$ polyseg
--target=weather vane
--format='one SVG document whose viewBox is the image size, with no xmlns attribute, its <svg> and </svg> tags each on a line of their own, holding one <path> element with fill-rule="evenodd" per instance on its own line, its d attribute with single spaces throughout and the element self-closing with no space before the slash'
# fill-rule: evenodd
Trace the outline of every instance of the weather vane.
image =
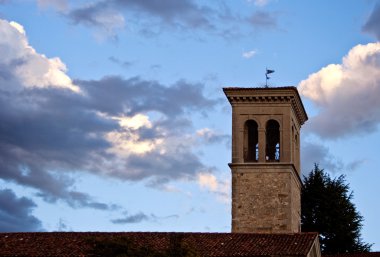
<svg viewBox="0 0 380 257">
<path fill-rule="evenodd" d="M 266 68 L 266 75 L 265 73 L 266 77 L 266 82 L 265 87 L 268 87 L 268 82 L 267 84 L 268 80 L 269 79 L 271 78 L 269 77 L 268 76 L 268 75 L 275 72 L 274 70 L 269 70 L 271 69 Z"/>
</svg>

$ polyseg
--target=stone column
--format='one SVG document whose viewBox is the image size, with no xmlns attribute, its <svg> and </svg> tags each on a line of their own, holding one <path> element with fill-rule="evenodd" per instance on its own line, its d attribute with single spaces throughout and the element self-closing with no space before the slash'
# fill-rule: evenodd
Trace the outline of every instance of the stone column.
<svg viewBox="0 0 380 257">
<path fill-rule="evenodd" d="M 238 141 L 237 136 L 239 132 L 238 117 L 236 114 L 236 111 L 234 105 L 232 105 L 232 139 L 231 137 L 232 143 L 232 163 L 237 163 L 239 159 L 238 156 Z"/>
<path fill-rule="evenodd" d="M 258 129 L 258 133 L 259 151 L 259 156 L 258 161 L 261 162 L 265 162 L 265 158 L 266 152 L 265 154 L 266 142 L 266 133 L 264 128 L 260 128 Z"/>
</svg>

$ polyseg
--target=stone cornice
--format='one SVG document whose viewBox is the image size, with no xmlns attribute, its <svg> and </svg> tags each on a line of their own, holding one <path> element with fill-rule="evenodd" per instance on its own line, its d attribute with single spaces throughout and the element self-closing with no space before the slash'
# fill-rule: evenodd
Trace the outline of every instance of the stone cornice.
<svg viewBox="0 0 380 257">
<path fill-rule="evenodd" d="M 256 172 L 261 173 L 266 172 L 269 170 L 279 170 L 276 172 L 286 172 L 287 168 L 291 170 L 293 175 L 295 176 L 300 187 L 303 183 L 293 163 L 272 162 L 254 162 L 248 163 L 250 162 L 246 163 L 228 163 L 229 167 L 233 170 L 233 168 L 246 168 L 251 172 Z"/>
<path fill-rule="evenodd" d="M 231 105 L 235 105 L 251 103 L 290 103 L 297 117 L 299 124 L 302 125 L 307 121 L 308 117 L 296 87 L 287 87 L 265 88 L 252 88 L 232 87 L 222 88 L 225 94 Z"/>
</svg>

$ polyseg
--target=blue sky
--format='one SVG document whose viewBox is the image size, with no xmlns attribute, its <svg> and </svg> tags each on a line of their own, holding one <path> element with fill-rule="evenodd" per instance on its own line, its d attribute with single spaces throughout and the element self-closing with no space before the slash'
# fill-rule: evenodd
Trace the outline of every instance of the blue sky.
<svg viewBox="0 0 380 257">
<path fill-rule="evenodd" d="M 297 86 L 309 115 L 309 120 L 302 129 L 302 168 L 305 175 L 316 162 L 333 176 L 344 174 L 354 193 L 353 201 L 364 218 L 362 235 L 365 242 L 374 243 L 373 250 L 380 250 L 379 229 L 380 207 L 376 197 L 380 195 L 378 145 L 380 138 L 380 3 L 372 0 L 325 1 L 237 0 L 231 1 L 159 0 L 97 0 L 81 1 L 59 0 L 0 0 L 0 182 L 0 229 L 4 231 L 205 231 L 230 232 L 230 171 L 227 164 L 230 160 L 231 110 L 221 88 L 225 86 L 264 86 L 266 67 L 276 70 L 269 81 L 271 86 Z"/>
</svg>

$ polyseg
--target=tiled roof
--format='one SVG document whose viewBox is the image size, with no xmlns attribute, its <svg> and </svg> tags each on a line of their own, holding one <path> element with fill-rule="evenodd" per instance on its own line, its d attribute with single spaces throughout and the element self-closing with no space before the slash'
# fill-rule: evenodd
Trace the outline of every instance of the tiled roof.
<svg viewBox="0 0 380 257">
<path fill-rule="evenodd" d="M 138 246 L 145 246 L 158 251 L 164 251 L 168 249 L 173 239 L 180 239 L 182 243 L 195 250 L 200 256 L 216 257 L 260 256 L 306 256 L 311 248 L 314 242 L 317 237 L 317 233 L 279 234 L 215 233 L 174 233 L 152 232 L 122 232 L 118 233 L 92 232 L 47 232 L 45 233 L 0 233 L 0 256 L 94 256 L 94 239 L 97 242 L 107 241 L 124 238 Z"/>
</svg>

